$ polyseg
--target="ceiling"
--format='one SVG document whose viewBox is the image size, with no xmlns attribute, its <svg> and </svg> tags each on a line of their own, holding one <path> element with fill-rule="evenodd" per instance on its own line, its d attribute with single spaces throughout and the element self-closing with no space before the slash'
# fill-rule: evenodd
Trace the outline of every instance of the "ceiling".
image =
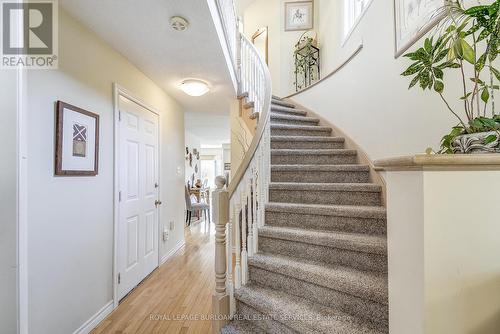
<svg viewBox="0 0 500 334">
<path fill-rule="evenodd" d="M 74 17 L 92 30 L 110 45 L 124 56 L 183 106 L 185 111 L 190 115 L 190 122 L 186 122 L 186 129 L 195 134 L 197 129 L 191 129 L 189 125 L 200 123 L 195 120 L 196 114 L 209 122 L 204 125 L 213 124 L 217 128 L 224 128 L 226 132 L 224 142 L 229 142 L 229 103 L 234 97 L 234 91 L 231 80 L 208 6 L 207 1 L 193 0 L 150 0 L 146 1 L 128 0 L 59 0 L 62 7 Z M 212 91 L 201 97 L 190 97 L 177 88 L 181 81 L 187 78 L 198 78 L 209 82 Z M 173 16 L 181 16 L 189 21 L 189 29 L 181 32 L 170 29 L 169 19 Z M 214 122 L 227 122 L 227 125 L 219 125 Z M 203 140 L 203 135 L 197 135 Z M 222 117 L 208 117 L 217 115 Z"/>
</svg>

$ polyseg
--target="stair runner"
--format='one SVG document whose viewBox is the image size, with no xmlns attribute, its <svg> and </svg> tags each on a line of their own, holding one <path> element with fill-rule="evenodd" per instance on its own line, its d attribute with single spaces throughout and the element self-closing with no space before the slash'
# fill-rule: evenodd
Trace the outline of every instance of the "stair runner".
<svg viewBox="0 0 500 334">
<path fill-rule="evenodd" d="M 315 333 L 372 334 L 388 333 L 388 301 L 386 223 L 386 212 L 381 202 L 381 187 L 370 182 L 368 166 L 359 164 L 356 150 L 344 149 L 344 138 L 334 136 L 330 127 L 320 126 L 317 118 L 307 116 L 307 112 L 290 103 L 273 98 L 271 110 L 271 182 L 269 188 L 269 203 L 265 209 L 265 226 L 259 229 L 258 253 L 249 259 L 249 284 L 235 291 L 237 312 L 234 319 L 221 330 L 223 334 L 242 333 Z"/>
</svg>

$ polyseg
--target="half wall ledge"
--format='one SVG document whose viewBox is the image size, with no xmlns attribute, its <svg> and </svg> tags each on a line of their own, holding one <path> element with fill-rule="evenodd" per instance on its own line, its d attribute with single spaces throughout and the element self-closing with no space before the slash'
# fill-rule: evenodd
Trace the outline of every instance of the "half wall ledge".
<svg viewBox="0 0 500 334">
<path fill-rule="evenodd" d="M 374 161 L 376 171 L 392 171 L 437 170 L 500 170 L 500 154 L 458 154 L 454 155 L 440 154 L 419 154 L 413 155 L 380 159 Z"/>
</svg>

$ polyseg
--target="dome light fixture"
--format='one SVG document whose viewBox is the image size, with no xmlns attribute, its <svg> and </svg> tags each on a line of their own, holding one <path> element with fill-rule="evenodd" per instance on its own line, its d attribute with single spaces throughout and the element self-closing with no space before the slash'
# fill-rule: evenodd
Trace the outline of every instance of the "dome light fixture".
<svg viewBox="0 0 500 334">
<path fill-rule="evenodd" d="M 181 89 L 188 95 L 196 97 L 204 95 L 210 91 L 210 89 L 207 83 L 201 80 L 195 79 L 186 79 L 181 83 L 180 88 Z"/>
</svg>

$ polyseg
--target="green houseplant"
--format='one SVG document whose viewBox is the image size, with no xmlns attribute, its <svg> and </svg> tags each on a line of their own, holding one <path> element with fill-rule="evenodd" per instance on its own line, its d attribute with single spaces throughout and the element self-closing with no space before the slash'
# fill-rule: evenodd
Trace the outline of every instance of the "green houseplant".
<svg viewBox="0 0 500 334">
<path fill-rule="evenodd" d="M 424 90 L 432 90 L 439 95 L 445 106 L 456 118 L 458 123 L 449 134 L 444 136 L 441 142 L 441 147 L 438 153 L 469 153 L 500 152 L 500 115 L 495 112 L 495 91 L 499 90 L 500 71 L 494 66 L 494 62 L 497 58 L 500 41 L 500 0 L 496 1 L 490 5 L 473 6 L 467 9 L 461 5 L 460 1 L 451 0 L 434 15 L 441 17 L 432 37 L 426 38 L 423 46 L 414 52 L 404 55 L 414 62 L 401 75 L 412 77 L 409 89 L 417 85 Z M 446 70 L 454 70 L 459 71 L 462 82 L 462 94 L 463 110 L 454 110 L 445 96 L 445 83 L 444 78 Z"/>
</svg>

